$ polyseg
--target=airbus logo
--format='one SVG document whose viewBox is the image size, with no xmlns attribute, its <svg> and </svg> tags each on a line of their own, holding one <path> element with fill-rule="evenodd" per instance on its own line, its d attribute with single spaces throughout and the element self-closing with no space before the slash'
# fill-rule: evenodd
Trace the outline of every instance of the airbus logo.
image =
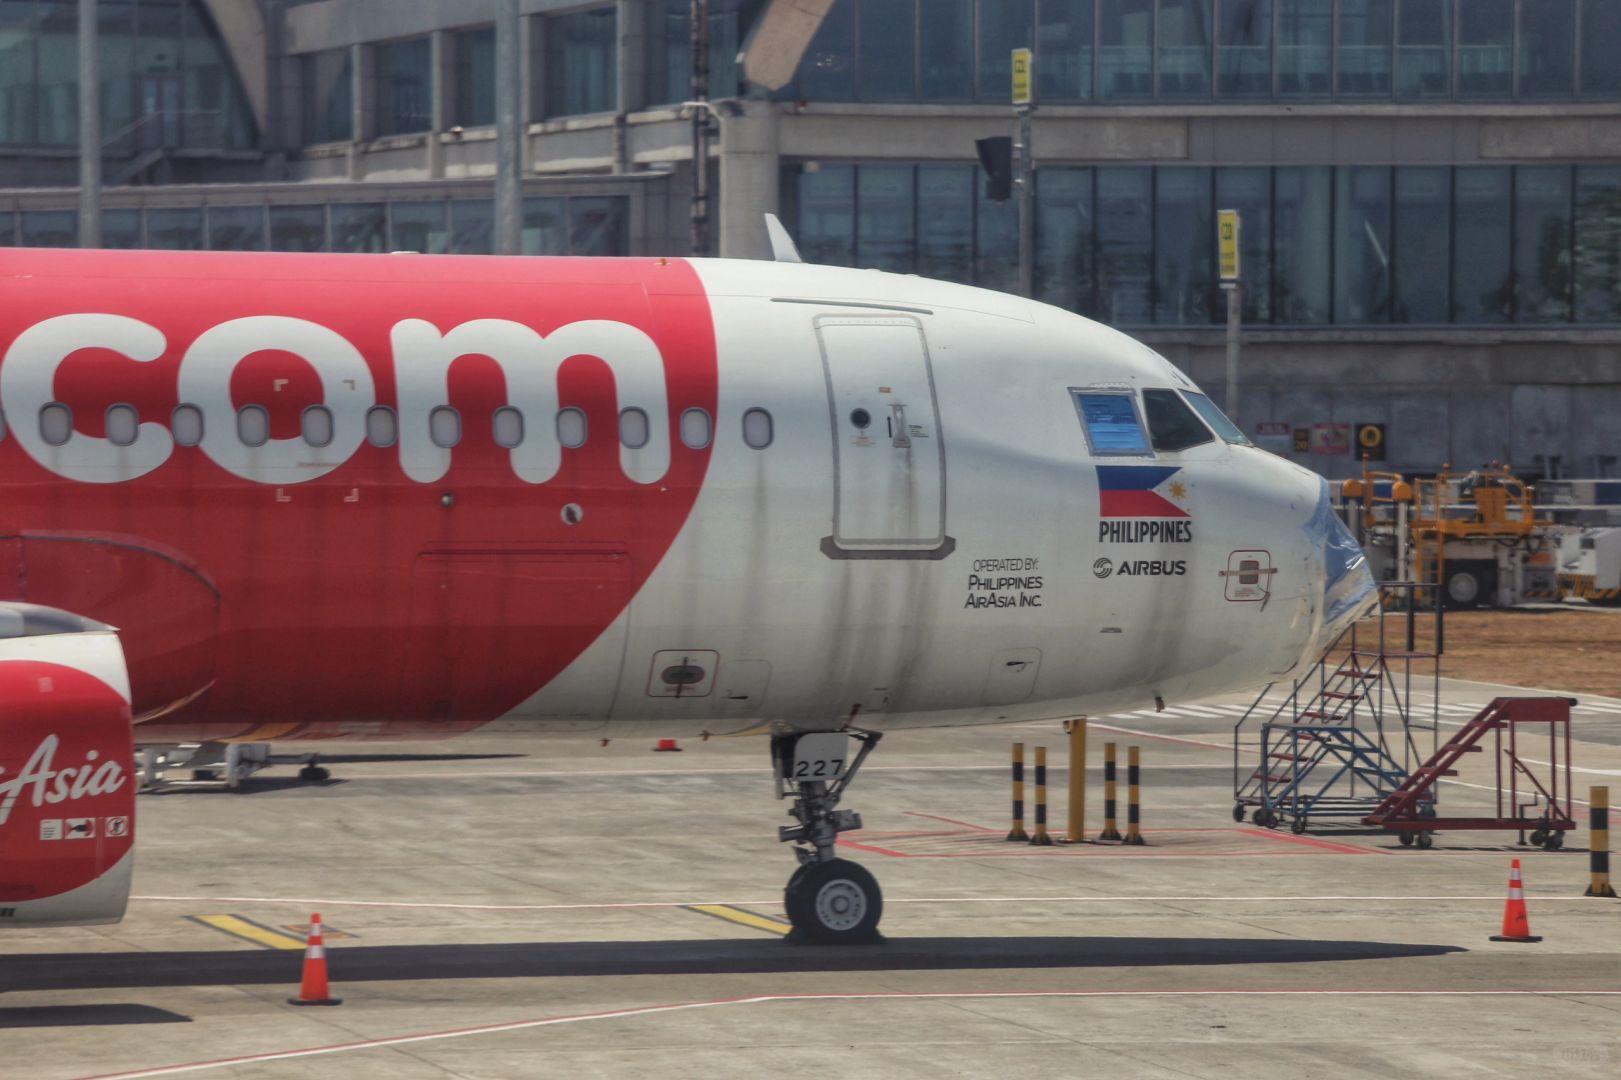
<svg viewBox="0 0 1621 1080">
<path fill-rule="evenodd" d="M 1096 577 L 1103 579 L 1108 578 L 1113 572 L 1113 565 L 1111 560 L 1107 558 L 1100 558 L 1095 561 L 1093 571 Z"/>
</svg>

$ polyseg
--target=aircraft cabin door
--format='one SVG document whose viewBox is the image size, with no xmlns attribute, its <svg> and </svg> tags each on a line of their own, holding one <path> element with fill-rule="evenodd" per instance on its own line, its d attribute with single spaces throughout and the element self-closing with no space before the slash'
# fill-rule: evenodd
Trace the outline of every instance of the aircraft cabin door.
<svg viewBox="0 0 1621 1080">
<path fill-rule="evenodd" d="M 823 553 L 837 559 L 942 559 L 952 552 L 956 542 L 946 534 L 945 449 L 930 359 L 921 322 L 913 318 L 885 316 L 821 316 L 815 320 L 827 384 L 832 432 L 835 495 L 831 536 L 822 538 Z"/>
</svg>

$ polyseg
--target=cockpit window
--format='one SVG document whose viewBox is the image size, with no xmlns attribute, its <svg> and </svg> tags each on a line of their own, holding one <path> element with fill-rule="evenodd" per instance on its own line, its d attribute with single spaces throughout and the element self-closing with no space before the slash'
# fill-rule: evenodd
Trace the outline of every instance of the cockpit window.
<svg viewBox="0 0 1621 1080">
<path fill-rule="evenodd" d="M 1214 441 L 1214 436 L 1176 392 L 1168 389 L 1149 389 L 1143 391 L 1144 410 L 1154 449 L 1165 452 L 1174 452 Z"/>
<path fill-rule="evenodd" d="M 1077 391 L 1072 392 L 1093 454 L 1099 456 L 1151 456 L 1152 452 L 1129 391 Z"/>
<path fill-rule="evenodd" d="M 1253 445 L 1236 425 L 1223 414 L 1206 395 L 1188 390 L 1185 394 L 1188 401 L 1204 420 L 1226 442 L 1238 445 L 1249 446 Z"/>
</svg>

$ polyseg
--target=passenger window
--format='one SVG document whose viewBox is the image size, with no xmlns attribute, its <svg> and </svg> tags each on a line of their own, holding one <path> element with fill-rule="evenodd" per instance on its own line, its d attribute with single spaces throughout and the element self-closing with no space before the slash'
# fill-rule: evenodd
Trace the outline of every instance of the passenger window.
<svg viewBox="0 0 1621 1080">
<path fill-rule="evenodd" d="M 326 447 L 332 442 L 334 435 L 334 423 L 333 416 L 329 408 L 316 404 L 305 409 L 302 418 L 302 432 L 304 440 L 312 447 Z"/>
<path fill-rule="evenodd" d="M 639 449 L 645 447 L 649 441 L 649 422 L 646 412 L 638 408 L 627 408 L 620 413 L 620 436 L 623 446 L 632 449 Z"/>
<path fill-rule="evenodd" d="M 680 433 L 683 444 L 690 449 L 703 449 L 709 446 L 713 436 L 713 425 L 711 415 L 706 411 L 696 407 L 683 411 L 680 422 Z"/>
<path fill-rule="evenodd" d="M 561 445 L 571 449 L 583 446 L 587 438 L 587 419 L 585 413 L 577 408 L 570 407 L 559 411 L 557 418 L 557 434 Z"/>
<path fill-rule="evenodd" d="M 432 410 L 429 417 L 430 438 L 436 446 L 443 448 L 452 448 L 458 445 L 462 436 L 462 427 L 458 410 L 449 406 L 439 406 Z"/>
<path fill-rule="evenodd" d="M 66 405 L 54 402 L 46 404 L 41 410 L 39 418 L 41 439 L 49 445 L 60 446 L 67 444 L 72 434 L 73 423 L 71 410 Z"/>
<path fill-rule="evenodd" d="M 1143 391 L 1144 409 L 1154 449 L 1158 451 L 1174 452 L 1215 441 L 1211 433 L 1178 394 L 1168 389 L 1149 389 Z"/>
<path fill-rule="evenodd" d="M 398 434 L 397 415 L 391 407 L 378 405 L 368 410 L 366 417 L 366 436 L 368 443 L 375 447 L 384 448 L 393 446 L 397 442 Z"/>
<path fill-rule="evenodd" d="M 521 444 L 524 436 L 524 422 L 521 412 L 513 407 L 505 406 L 495 410 L 492 420 L 492 434 L 495 442 L 501 447 L 511 449 Z"/>
<path fill-rule="evenodd" d="M 1099 456 L 1151 456 L 1151 451 L 1129 391 L 1074 391 L 1073 395 L 1093 454 Z"/>
<path fill-rule="evenodd" d="M 106 435 L 109 442 L 118 446 L 129 446 L 135 442 L 138 434 L 139 422 L 137 411 L 133 406 L 126 404 L 116 404 L 108 408 L 105 421 Z"/>
<path fill-rule="evenodd" d="M 174 440 L 177 445 L 189 447 L 199 445 L 203 439 L 204 425 L 203 414 L 197 406 L 189 404 L 180 404 L 172 411 L 170 425 Z"/>
<path fill-rule="evenodd" d="M 1260 580 L 1260 561 L 1252 559 L 1245 559 L 1240 561 L 1239 568 L 1240 572 L 1239 581 L 1241 585 L 1257 585 Z"/>
<path fill-rule="evenodd" d="M 744 413 L 742 420 L 742 432 L 745 443 L 751 448 L 759 450 L 770 446 L 774 438 L 773 421 L 771 415 L 768 411 L 758 408 L 751 408 Z"/>
<path fill-rule="evenodd" d="M 269 439 L 269 413 L 262 405 L 247 405 L 239 409 L 237 415 L 237 427 L 239 439 L 246 445 L 252 447 L 263 446 Z"/>
<path fill-rule="evenodd" d="M 1204 394 L 1188 391 L 1184 394 L 1188 401 L 1210 427 L 1226 442 L 1237 445 L 1252 446 L 1253 444 L 1231 420 Z"/>
</svg>

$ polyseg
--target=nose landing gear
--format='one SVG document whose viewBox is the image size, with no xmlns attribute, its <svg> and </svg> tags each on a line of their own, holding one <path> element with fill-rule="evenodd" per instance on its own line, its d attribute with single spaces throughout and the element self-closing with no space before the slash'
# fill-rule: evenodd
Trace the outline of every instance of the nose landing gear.
<svg viewBox="0 0 1621 1080">
<path fill-rule="evenodd" d="M 835 809 L 840 798 L 882 736 L 876 732 L 773 735 L 771 744 L 778 798 L 793 798 L 789 813 L 799 824 L 779 827 L 779 840 L 796 844 L 795 853 L 800 863 L 784 890 L 785 909 L 793 929 L 788 940 L 829 944 L 859 944 L 882 940 L 876 929 L 882 913 L 882 895 L 875 877 L 862 866 L 834 855 L 838 833 L 863 827 L 856 811 Z M 847 759 L 849 740 L 853 736 L 861 745 L 853 760 Z"/>
</svg>

